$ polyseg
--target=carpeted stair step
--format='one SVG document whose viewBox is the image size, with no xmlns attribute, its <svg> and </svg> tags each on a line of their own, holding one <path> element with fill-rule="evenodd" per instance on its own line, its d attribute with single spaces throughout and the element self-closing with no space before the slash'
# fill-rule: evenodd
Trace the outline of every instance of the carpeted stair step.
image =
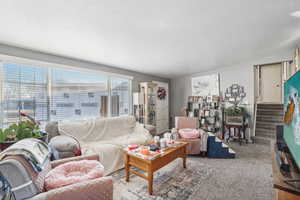
<svg viewBox="0 0 300 200">
<path fill-rule="evenodd" d="M 229 154 L 229 158 L 235 158 L 236 154 L 236 153 L 233 149 L 229 148 L 228 150 Z"/>
<path fill-rule="evenodd" d="M 282 110 L 284 108 L 283 104 L 257 104 L 257 108 L 260 109 L 267 109 Z"/>
<path fill-rule="evenodd" d="M 269 115 L 278 116 L 282 116 L 284 115 L 283 110 L 278 110 L 262 109 L 258 109 L 257 112 L 257 116 L 264 115 Z"/>
<path fill-rule="evenodd" d="M 254 138 L 254 142 L 259 144 L 270 145 L 272 140 L 274 140 L 274 139 L 266 137 L 256 136 Z"/>
<path fill-rule="evenodd" d="M 263 117 L 257 116 L 256 121 L 256 122 L 260 123 L 258 122 L 267 123 L 282 124 L 283 118 L 283 117 L 280 119 L 279 119 L 272 117 L 266 118 L 268 117 Z"/>
<path fill-rule="evenodd" d="M 274 130 L 275 132 L 276 128 L 276 125 L 268 123 L 269 122 L 262 122 L 258 121 L 260 122 L 256 122 L 256 129 L 262 128 L 263 129 Z"/>
<path fill-rule="evenodd" d="M 277 132 L 273 131 L 266 131 L 262 129 L 256 129 L 256 136 L 265 137 L 273 139 L 275 139 L 275 133 Z"/>
<path fill-rule="evenodd" d="M 269 145 L 271 140 L 275 139 L 276 131 L 276 126 L 278 125 L 282 125 L 283 122 L 284 110 L 283 104 L 276 104 L 272 103 L 274 104 L 257 104 L 256 108 L 257 108 L 256 112 L 256 116 L 255 133 L 254 141 L 261 144 L 265 144 Z"/>
<path fill-rule="evenodd" d="M 275 115 L 257 115 L 256 121 L 259 122 L 271 122 L 282 123 L 283 119 L 283 116 Z"/>
<path fill-rule="evenodd" d="M 208 137 L 208 150 L 207 154 L 209 158 L 235 158 L 235 152 L 225 144 L 218 138 L 213 134 L 210 133 Z"/>
<path fill-rule="evenodd" d="M 229 153 L 233 154 L 237 154 L 236 153 L 233 149 L 229 148 Z"/>
<path fill-rule="evenodd" d="M 274 129 L 264 128 L 258 127 L 257 126 L 255 131 L 257 132 L 261 132 L 274 133 L 276 132 L 276 125 Z"/>
</svg>

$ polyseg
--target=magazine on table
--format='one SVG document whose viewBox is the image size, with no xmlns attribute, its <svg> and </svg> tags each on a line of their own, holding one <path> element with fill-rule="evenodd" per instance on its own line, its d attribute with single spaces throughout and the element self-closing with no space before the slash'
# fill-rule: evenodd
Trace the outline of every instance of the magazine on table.
<svg viewBox="0 0 300 200">
<path fill-rule="evenodd" d="M 151 151 L 149 146 L 144 146 L 134 145 L 134 147 L 133 147 L 130 145 L 124 149 L 128 153 L 141 158 L 145 159 L 152 160 L 156 158 L 161 156 L 167 149 L 175 147 L 181 144 L 181 142 L 175 141 L 171 143 L 165 148 L 154 151 Z"/>
</svg>

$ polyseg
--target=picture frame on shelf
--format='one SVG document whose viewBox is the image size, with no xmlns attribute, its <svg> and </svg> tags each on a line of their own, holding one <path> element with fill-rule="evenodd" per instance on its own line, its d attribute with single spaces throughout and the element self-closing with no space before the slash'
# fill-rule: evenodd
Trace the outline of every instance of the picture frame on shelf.
<svg viewBox="0 0 300 200">
<path fill-rule="evenodd" d="M 210 115 L 210 110 L 205 110 L 204 112 L 204 116 L 207 117 L 211 116 Z"/>
</svg>

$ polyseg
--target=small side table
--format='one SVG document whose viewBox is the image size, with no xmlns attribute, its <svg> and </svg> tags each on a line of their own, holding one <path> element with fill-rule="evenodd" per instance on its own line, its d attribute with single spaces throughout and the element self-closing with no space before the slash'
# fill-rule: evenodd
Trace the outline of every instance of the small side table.
<svg viewBox="0 0 300 200">
<path fill-rule="evenodd" d="M 227 124 L 224 126 L 228 129 L 229 133 L 229 137 L 227 139 L 227 143 L 228 141 L 231 137 L 231 130 L 233 127 L 234 133 L 232 134 L 235 134 L 235 131 L 238 130 L 238 137 L 239 143 L 241 146 L 243 141 L 245 141 L 247 144 L 248 142 L 248 140 L 246 136 L 246 130 L 248 126 L 248 124 L 239 124 L 241 125 L 233 124 Z M 243 133 L 243 134 L 241 133 L 242 131 Z"/>
</svg>

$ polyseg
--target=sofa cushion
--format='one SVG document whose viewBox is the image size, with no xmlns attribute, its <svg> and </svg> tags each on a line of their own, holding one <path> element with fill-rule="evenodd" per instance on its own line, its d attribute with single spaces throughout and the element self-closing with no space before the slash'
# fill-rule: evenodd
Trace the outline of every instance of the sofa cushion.
<svg viewBox="0 0 300 200">
<path fill-rule="evenodd" d="M 83 143 L 82 146 L 82 151 L 84 155 L 97 154 L 99 155 L 99 160 L 104 167 L 105 171 L 104 170 L 104 175 L 106 175 L 111 174 L 111 173 L 124 167 L 124 153 L 122 147 L 122 146 L 115 144 L 108 144 L 96 142 L 91 142 L 87 143 Z"/>
<path fill-rule="evenodd" d="M 53 169 L 46 175 L 45 182 L 45 188 L 47 191 L 53 189 L 81 182 L 98 178 L 102 177 L 104 172 L 104 168 L 101 164 L 100 162 L 93 160 L 83 160 L 79 161 L 73 161 L 66 163 L 63 164 Z"/>
<path fill-rule="evenodd" d="M 109 140 L 109 139 L 124 135 L 131 134 L 133 133 L 136 125 L 135 117 L 131 116 L 119 116 L 121 117 L 103 118 L 99 118 L 101 117 L 85 120 L 77 120 L 70 122 L 59 123 L 59 131 L 61 135 L 71 135 L 75 137 L 80 141 L 89 142 L 105 140 Z"/>
<path fill-rule="evenodd" d="M 186 129 L 181 129 L 180 128 L 179 133 L 182 138 L 190 139 L 188 138 L 199 138 L 200 136 L 200 134 L 198 130 L 196 129 L 184 128 Z"/>
<path fill-rule="evenodd" d="M 60 135 L 52 138 L 49 143 L 53 148 L 59 152 L 75 152 L 79 150 L 80 149 L 80 145 L 79 144 L 74 138 L 64 135 Z"/>
</svg>

